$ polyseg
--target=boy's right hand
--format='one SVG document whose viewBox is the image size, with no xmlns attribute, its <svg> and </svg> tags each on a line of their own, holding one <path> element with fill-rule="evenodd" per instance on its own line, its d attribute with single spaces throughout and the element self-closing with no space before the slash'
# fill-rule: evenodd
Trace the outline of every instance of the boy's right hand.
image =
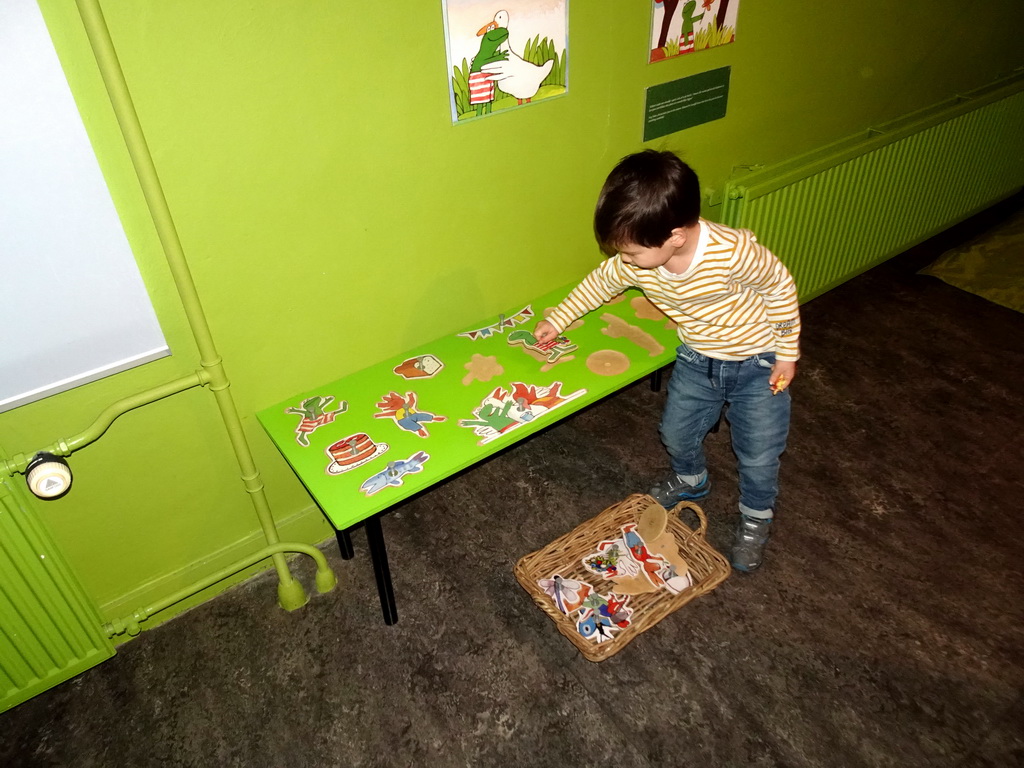
<svg viewBox="0 0 1024 768">
<path fill-rule="evenodd" d="M 541 320 L 534 330 L 533 334 L 538 343 L 543 343 L 557 338 L 558 333 L 552 324 L 545 320 Z"/>
</svg>

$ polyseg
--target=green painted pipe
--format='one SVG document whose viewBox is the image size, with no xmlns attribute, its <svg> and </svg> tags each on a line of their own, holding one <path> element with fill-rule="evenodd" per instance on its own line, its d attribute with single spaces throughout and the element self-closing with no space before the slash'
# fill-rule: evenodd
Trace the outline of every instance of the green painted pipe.
<svg viewBox="0 0 1024 768">
<path fill-rule="evenodd" d="M 97 0 L 76 0 L 80 15 L 134 167 L 201 357 L 201 364 L 206 372 L 240 468 L 245 489 L 249 493 L 266 540 L 271 547 L 280 541 L 264 489 L 229 389 L 230 385 L 218 354 L 163 191 L 103 15 Z M 279 578 L 279 601 L 286 610 L 294 610 L 305 603 L 306 595 L 300 584 L 292 577 L 283 554 L 276 552 L 271 555 Z"/>
<path fill-rule="evenodd" d="M 106 623 L 103 628 L 108 638 L 126 633 L 133 637 L 141 632 L 141 622 L 202 590 L 211 586 L 228 577 L 269 557 L 285 552 L 298 552 L 309 555 L 316 561 L 317 569 L 315 580 L 317 589 L 321 594 L 329 591 L 336 585 L 336 578 L 323 553 L 314 547 L 302 544 L 280 543 L 266 547 L 250 556 L 147 607 L 136 610 L 131 616 L 118 618 Z"/>
<path fill-rule="evenodd" d="M 117 401 L 102 412 L 88 429 L 66 440 L 59 440 L 49 447 L 43 448 L 29 455 L 19 454 L 8 460 L 0 458 L 0 473 L 12 476 L 17 473 L 23 473 L 34 456 L 41 451 L 59 456 L 66 456 L 100 438 L 118 417 L 129 411 L 191 388 L 208 384 L 209 378 L 204 370 L 193 374 L 144 391 Z"/>
</svg>

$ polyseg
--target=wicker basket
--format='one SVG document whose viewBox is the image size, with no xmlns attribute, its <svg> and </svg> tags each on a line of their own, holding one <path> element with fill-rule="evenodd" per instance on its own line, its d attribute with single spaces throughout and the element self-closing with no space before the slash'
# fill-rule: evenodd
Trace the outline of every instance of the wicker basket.
<svg viewBox="0 0 1024 768">
<path fill-rule="evenodd" d="M 692 502 L 682 502 L 667 514 L 651 496 L 636 494 L 609 508 L 543 548 L 520 559 L 514 569 L 515 577 L 543 611 L 554 621 L 559 632 L 569 639 L 589 661 L 601 661 L 616 653 L 636 637 L 691 600 L 712 590 L 729 576 L 730 568 L 725 558 L 706 542 L 707 520 L 701 508 Z M 607 623 L 608 638 L 598 642 L 583 635 L 579 622 L 584 621 L 588 609 L 582 606 L 570 610 L 571 603 L 563 600 L 564 610 L 560 608 L 552 594 L 539 583 L 547 579 L 550 590 L 555 573 L 564 581 L 581 583 L 575 597 L 585 593 L 588 584 L 592 595 L 622 597 L 615 583 L 585 567 L 583 561 L 594 553 L 600 543 L 624 539 L 623 527 L 642 520 L 663 520 L 664 536 L 670 535 L 689 572 L 689 578 L 681 582 L 673 579 L 674 588 L 691 581 L 676 593 L 665 586 L 639 594 L 629 594 L 624 606 L 628 620 L 622 628 Z M 699 521 L 699 530 L 690 529 L 677 515 L 685 509 L 692 509 Z M 571 594 L 556 590 L 560 595 Z"/>
</svg>

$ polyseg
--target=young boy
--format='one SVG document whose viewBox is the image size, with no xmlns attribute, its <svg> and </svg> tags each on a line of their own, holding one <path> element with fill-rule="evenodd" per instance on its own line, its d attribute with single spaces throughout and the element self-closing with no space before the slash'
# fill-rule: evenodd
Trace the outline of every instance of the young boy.
<svg viewBox="0 0 1024 768">
<path fill-rule="evenodd" d="M 790 396 L 787 388 L 795 378 L 800 322 L 796 285 L 785 266 L 747 230 L 736 230 L 700 218 L 700 193 L 697 175 L 673 153 L 649 150 L 625 157 L 612 171 L 601 190 L 595 213 L 595 236 L 607 259 L 581 282 L 533 333 L 541 343 L 555 337 L 573 321 L 630 287 L 639 287 L 651 301 L 677 323 L 680 340 L 661 425 L 661 436 L 670 456 L 672 472 L 649 491 L 666 508 L 708 495 L 710 486 L 702 443 L 725 405 L 739 470 L 739 521 L 731 555 L 732 567 L 750 572 L 761 565 L 774 514 L 778 485 L 779 457 L 785 448 L 790 418 Z"/>
</svg>

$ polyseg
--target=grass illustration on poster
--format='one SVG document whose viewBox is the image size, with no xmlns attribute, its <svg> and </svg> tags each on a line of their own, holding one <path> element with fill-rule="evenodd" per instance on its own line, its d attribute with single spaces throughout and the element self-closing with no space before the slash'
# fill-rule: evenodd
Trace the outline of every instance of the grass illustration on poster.
<svg viewBox="0 0 1024 768">
<path fill-rule="evenodd" d="M 679 0 L 652 0 L 652 19 L 649 63 L 677 57 L 735 41 L 739 0 Z"/>
</svg>

